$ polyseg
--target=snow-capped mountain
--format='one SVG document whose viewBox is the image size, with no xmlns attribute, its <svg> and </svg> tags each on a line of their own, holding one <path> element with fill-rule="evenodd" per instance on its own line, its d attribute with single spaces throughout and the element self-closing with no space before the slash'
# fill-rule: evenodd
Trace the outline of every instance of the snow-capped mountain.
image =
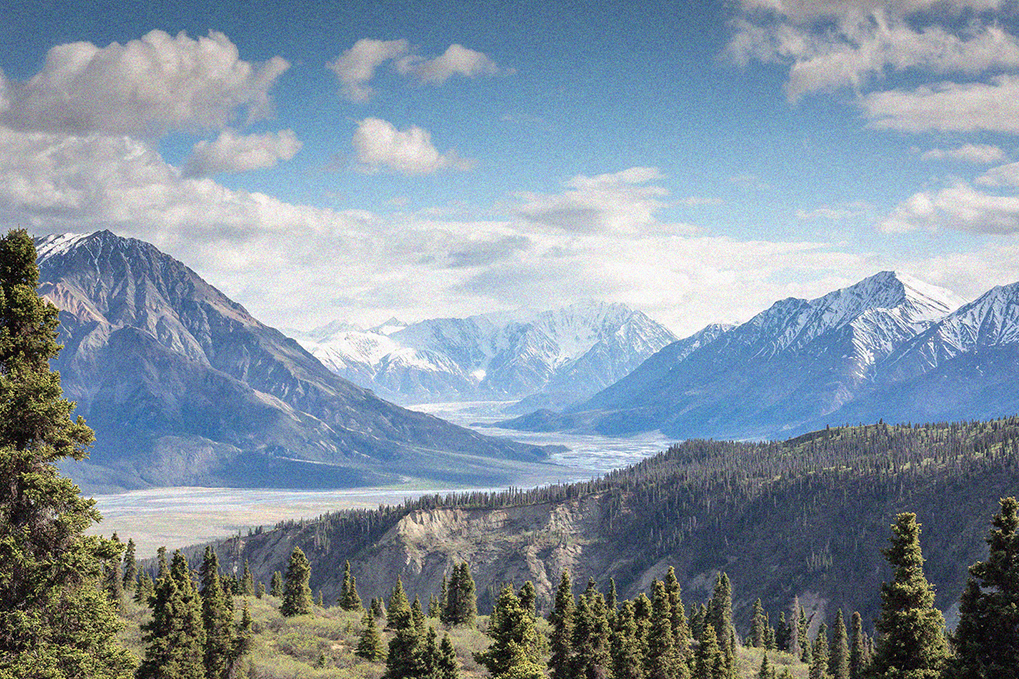
<svg viewBox="0 0 1019 679">
<path fill-rule="evenodd" d="M 330 332 L 321 328 L 293 336 L 335 373 L 401 403 L 434 401 L 481 399 L 513 400 L 527 398 L 531 403 L 564 405 L 585 398 L 620 379 L 649 356 L 676 339 L 671 332 L 642 313 L 624 305 L 590 302 L 542 312 L 522 312 L 427 320 L 405 326 L 393 321 L 365 331 L 346 327 Z"/>
<path fill-rule="evenodd" d="M 36 240 L 41 279 L 40 292 L 60 309 L 60 340 L 65 347 L 53 364 L 60 372 L 64 391 L 98 434 L 89 462 L 75 467 L 75 479 L 99 487 L 142 487 L 148 485 L 246 485 L 288 487 L 336 487 L 392 481 L 393 470 L 443 481 L 506 482 L 500 459 L 536 459 L 542 452 L 518 444 L 486 437 L 430 416 L 400 408 L 335 375 L 296 342 L 260 322 L 181 263 L 148 244 L 104 231 L 86 235 L 51 236 Z"/>
<path fill-rule="evenodd" d="M 856 284 L 812 300 L 790 298 L 779 301 L 744 324 L 720 333 L 690 352 L 680 352 L 675 345 L 667 347 L 617 383 L 559 415 L 543 413 L 521 418 L 513 424 L 522 428 L 592 428 L 605 433 L 625 433 L 658 429 L 671 436 L 756 437 L 779 436 L 802 430 L 808 423 L 817 424 L 882 383 L 892 357 L 906 344 L 934 328 L 947 315 L 962 304 L 962 300 L 950 292 L 896 272 L 881 272 Z"/>
</svg>

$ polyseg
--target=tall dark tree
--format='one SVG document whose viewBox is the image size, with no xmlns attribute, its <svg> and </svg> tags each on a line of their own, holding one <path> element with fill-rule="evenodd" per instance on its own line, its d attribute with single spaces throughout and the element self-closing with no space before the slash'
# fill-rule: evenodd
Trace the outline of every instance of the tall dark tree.
<svg viewBox="0 0 1019 679">
<path fill-rule="evenodd" d="M 508 585 L 502 589 L 496 602 L 492 617 L 494 621 L 490 626 L 488 633 L 492 638 L 492 643 L 486 651 L 474 654 L 476 661 L 485 666 L 494 678 L 504 678 L 530 676 L 544 676 L 544 668 L 541 656 L 541 641 L 535 625 L 534 616 L 526 611 L 521 604 L 512 587 Z"/>
<path fill-rule="evenodd" d="M 284 587 L 283 598 L 280 609 L 282 615 L 289 617 L 311 613 L 313 603 L 311 590 L 309 585 L 310 575 L 310 565 L 302 550 L 295 546 L 289 560 L 284 580 Z"/>
<path fill-rule="evenodd" d="M 786 621 L 785 614 L 783 610 L 780 614 L 778 623 L 775 632 L 775 649 L 781 651 L 790 651 L 791 637 L 792 637 L 790 627 Z"/>
<path fill-rule="evenodd" d="M 462 562 L 454 567 L 453 573 L 448 584 L 445 606 L 440 617 L 441 621 L 448 625 L 473 625 L 477 614 L 477 604 L 476 587 L 467 562 Z"/>
<path fill-rule="evenodd" d="M 117 546 L 118 552 L 104 564 L 103 588 L 106 592 L 110 600 L 118 610 L 121 610 L 124 602 L 124 596 L 122 566 L 122 561 L 119 549 L 122 549 L 122 545 L 116 533 L 111 536 L 111 541 Z"/>
<path fill-rule="evenodd" d="M 987 561 L 978 561 L 969 568 L 970 577 L 960 601 L 960 620 L 953 636 L 956 655 L 949 662 L 945 679 L 984 679 L 992 677 L 1003 679 L 1014 679 L 1019 676 L 1019 504 L 1014 497 L 1000 499 L 1000 511 L 992 518 L 992 528 L 986 540 L 989 549 Z"/>
<path fill-rule="evenodd" d="M 636 620 L 634 614 L 634 604 L 627 600 L 616 614 L 616 623 L 612 638 L 612 654 L 614 679 L 646 679 L 644 670 L 646 649 L 639 634 Z"/>
<path fill-rule="evenodd" d="M 828 657 L 829 651 L 829 642 L 826 623 L 822 623 L 819 628 L 812 647 L 812 660 L 810 666 L 809 675 L 810 679 L 829 679 L 828 669 L 829 661 Z"/>
<path fill-rule="evenodd" d="M 249 564 L 247 559 L 245 559 L 243 570 L 243 574 L 240 583 L 240 594 L 244 596 L 253 596 L 255 593 L 255 588 L 253 576 L 250 570 Z"/>
<path fill-rule="evenodd" d="M 833 679 L 850 679 L 850 655 L 847 631 L 842 610 L 838 609 L 837 615 L 829 652 L 829 673 Z"/>
<path fill-rule="evenodd" d="M 388 606 L 387 627 L 393 628 L 394 634 L 388 645 L 387 661 L 385 679 L 419 679 L 426 676 L 425 659 L 423 653 L 424 635 L 423 624 L 415 620 L 415 615 L 412 608 L 408 602 L 399 577 Z"/>
<path fill-rule="evenodd" d="M 850 679 L 863 679 L 866 670 L 869 665 L 869 658 L 867 644 L 862 628 L 862 618 L 859 612 L 854 612 L 851 618 L 851 631 L 849 665 L 849 675 Z"/>
<path fill-rule="evenodd" d="M 448 633 L 445 633 L 440 644 L 434 667 L 433 675 L 433 679 L 460 679 L 460 665 Z"/>
<path fill-rule="evenodd" d="M 387 620 L 385 625 L 389 629 L 396 629 L 397 625 L 402 624 L 405 618 L 411 619 L 411 609 L 402 584 L 402 579 L 398 576 L 397 582 L 390 596 L 388 604 L 385 611 Z"/>
<path fill-rule="evenodd" d="M 536 616 L 536 604 L 537 594 L 534 585 L 529 579 L 523 585 L 520 590 L 518 597 L 523 608 L 533 616 Z"/>
<path fill-rule="evenodd" d="M 80 416 L 72 420 L 73 403 L 62 397 L 59 374 L 49 368 L 61 347 L 57 344 L 58 310 L 38 295 L 39 278 L 34 243 L 25 230 L 13 230 L 0 240 L 0 512 L 0 674 L 27 679 L 89 676 L 99 679 L 130 676 L 134 662 L 116 639 L 120 625 L 113 606 L 98 589 L 104 563 L 120 554 L 114 542 L 83 533 L 100 519 L 94 500 L 82 498 L 78 487 L 57 471 L 56 463 L 64 459 L 83 460 L 94 437 Z"/>
<path fill-rule="evenodd" d="M 279 571 L 274 571 L 271 577 L 269 593 L 275 597 L 282 597 L 284 592 L 283 585 L 283 580 Z"/>
<path fill-rule="evenodd" d="M 879 633 L 870 672 L 875 679 L 935 679 L 939 677 L 947 655 L 944 617 L 934 605 L 935 592 L 923 573 L 923 560 L 920 543 L 920 526 L 911 512 L 898 515 L 892 529 L 891 545 L 882 552 L 893 569 L 893 580 L 881 585 L 882 612 L 875 625 Z"/>
<path fill-rule="evenodd" d="M 687 666 L 680 651 L 676 646 L 673 634 L 673 620 L 669 597 L 663 582 L 655 580 L 652 586 L 652 605 L 651 624 L 648 632 L 647 651 L 645 666 L 648 679 L 674 679 L 687 676 L 686 672 Z"/>
<path fill-rule="evenodd" d="M 591 586 L 578 601 L 574 617 L 573 645 L 573 676 L 589 679 L 611 678 L 613 673 L 611 654 L 611 631 L 607 617 L 607 611 L 602 594 Z"/>
<path fill-rule="evenodd" d="M 548 616 L 551 627 L 550 638 L 550 646 L 551 656 L 548 664 L 552 675 L 554 679 L 570 679 L 572 667 L 571 662 L 573 651 L 572 643 L 575 611 L 575 601 L 573 596 L 571 579 L 568 571 L 564 570 L 561 575 L 560 581 L 554 598 L 553 607 Z"/>
<path fill-rule="evenodd" d="M 223 589 L 220 579 L 218 558 L 214 549 L 210 545 L 205 551 L 202 565 L 200 570 L 202 614 L 206 637 L 204 662 L 208 679 L 228 679 L 233 659 L 235 641 L 232 598 L 230 594 Z"/>
<path fill-rule="evenodd" d="M 365 613 L 362 621 L 363 627 L 355 653 L 359 657 L 373 662 L 381 660 L 385 657 L 385 650 L 380 632 L 377 625 L 374 614 L 373 616 L 370 611 Z"/>
<path fill-rule="evenodd" d="M 675 572 L 674 567 L 670 566 L 665 577 L 664 586 L 669 600 L 674 644 L 681 657 L 687 658 L 690 639 L 690 632 L 683 602 L 681 587 Z M 730 619 L 731 617 L 731 598 L 730 600 Z"/>
<path fill-rule="evenodd" d="M 133 540 L 129 538 L 124 554 L 123 565 L 123 589 L 134 592 L 137 586 L 138 572 L 136 556 L 136 546 Z"/>
<path fill-rule="evenodd" d="M 356 581 L 351 572 L 350 561 L 345 562 L 344 574 L 338 603 L 341 608 L 348 611 L 359 610 L 363 607 L 361 599 L 357 592 Z"/>
<path fill-rule="evenodd" d="M 727 675 L 723 653 L 719 646 L 717 637 L 713 625 L 707 623 L 700 643 L 695 654 L 694 674 L 693 679 L 725 679 Z"/>
<path fill-rule="evenodd" d="M 145 656 L 137 674 L 138 679 L 206 679 L 205 654 L 206 633 L 202 617 L 202 605 L 198 591 L 193 581 L 187 561 L 181 552 L 177 551 L 167 572 L 157 580 L 155 592 L 152 602 L 152 619 L 143 626 L 143 639 L 146 644 Z"/>
<path fill-rule="evenodd" d="M 708 604 L 708 612 L 707 623 L 712 625 L 716 633 L 719 647 L 723 648 L 728 642 L 732 625 L 732 591 L 730 581 L 726 573 L 722 572 L 717 576 L 712 596 Z"/>
<path fill-rule="evenodd" d="M 761 648 L 765 647 L 765 640 L 767 621 L 764 609 L 760 598 L 757 598 L 753 604 L 751 624 L 749 638 L 750 645 L 754 647 Z"/>
<path fill-rule="evenodd" d="M 804 608 L 798 605 L 798 598 L 794 600 L 798 609 L 798 615 L 796 619 L 797 633 L 797 638 L 800 645 L 800 655 L 801 661 L 808 665 L 812 664 L 812 646 L 809 637 L 810 620 L 807 616 Z"/>
</svg>

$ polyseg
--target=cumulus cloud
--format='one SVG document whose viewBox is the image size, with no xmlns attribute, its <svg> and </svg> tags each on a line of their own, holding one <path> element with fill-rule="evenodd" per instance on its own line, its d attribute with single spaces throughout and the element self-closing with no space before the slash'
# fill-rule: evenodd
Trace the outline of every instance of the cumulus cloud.
<svg viewBox="0 0 1019 679">
<path fill-rule="evenodd" d="M 251 121 L 271 114 L 270 89 L 290 64 L 278 56 L 260 65 L 241 60 L 237 48 L 223 33 L 214 32 L 196 40 L 181 32 L 176 37 L 155 29 L 138 40 L 98 47 L 85 41 L 51 47 L 42 70 L 29 80 L 0 86 L 0 100 L 7 98 L 6 110 L 0 113 L 0 123 L 19 130 L 86 134 L 92 132 L 135 135 L 159 135 L 170 129 L 222 129 L 241 114 Z"/>
<path fill-rule="evenodd" d="M 273 167 L 277 162 L 289 160 L 301 149 L 302 144 L 293 131 L 288 129 L 277 133 L 269 133 L 258 135 L 240 135 L 227 128 L 212 142 L 202 140 L 196 144 L 182 171 L 185 177 L 208 176 L 221 173 L 242 172 Z"/>
<path fill-rule="evenodd" d="M 352 47 L 327 64 L 327 68 L 333 71 L 340 80 L 344 96 L 352 101 L 360 102 L 367 101 L 373 94 L 373 89 L 367 84 L 374 78 L 376 70 L 386 62 L 406 56 L 410 50 L 409 41 L 402 39 L 385 41 L 365 38 L 357 41 Z"/>
<path fill-rule="evenodd" d="M 369 83 L 373 80 L 378 69 L 391 60 L 400 75 L 413 77 L 418 83 L 440 85 L 456 75 L 469 78 L 513 73 L 512 69 L 502 69 L 489 57 L 483 53 L 457 44 L 451 44 L 442 55 L 432 58 L 427 58 L 415 52 L 406 39 L 385 41 L 365 38 L 358 41 L 326 66 L 336 74 L 341 83 L 343 96 L 352 101 L 363 102 L 371 98 L 374 92 Z"/>
<path fill-rule="evenodd" d="M 936 148 L 924 152 L 920 157 L 925 160 L 952 160 L 978 164 L 989 164 L 1006 160 L 1008 156 L 999 146 L 987 144 L 965 144 L 959 147 L 948 149 Z"/>
<path fill-rule="evenodd" d="M 387 121 L 376 118 L 367 118 L 360 121 L 352 139 L 357 160 L 364 170 L 372 172 L 386 169 L 408 175 L 430 174 L 444 169 L 468 170 L 473 162 L 458 157 L 455 151 L 440 153 L 432 143 L 430 132 L 414 125 L 402 131 Z"/>
<path fill-rule="evenodd" d="M 902 203 L 880 224 L 881 229 L 890 233 L 899 233 L 923 229 L 931 230 L 950 229 L 997 235 L 1019 233 L 1019 195 L 997 195 L 979 191 L 964 181 L 954 185 L 937 192 L 918 192 Z"/>
<path fill-rule="evenodd" d="M 415 76 L 421 83 L 441 84 L 456 75 L 470 78 L 485 75 L 496 75 L 500 73 L 500 69 L 494 61 L 486 55 L 458 44 L 452 44 L 442 56 L 431 59 L 427 59 L 414 55 L 404 57 L 397 64 L 397 70 L 402 74 Z"/>
<path fill-rule="evenodd" d="M 591 177 L 580 175 L 566 182 L 564 191 L 554 194 L 523 192 L 518 194 L 519 204 L 514 209 L 515 215 L 529 222 L 570 231 L 591 233 L 604 231 L 636 233 L 659 225 L 657 216 L 667 205 L 664 199 L 668 196 L 668 189 L 652 183 L 664 178 L 656 168 L 637 167 L 614 173 L 604 174 Z"/>
<path fill-rule="evenodd" d="M 871 93 L 862 98 L 861 105 L 872 126 L 877 128 L 914 132 L 934 131 L 1019 133 L 1019 76 L 1002 75 L 991 78 L 989 83 L 961 83 L 945 82 L 931 86 L 923 86 L 910 90 L 898 90 Z"/>
</svg>

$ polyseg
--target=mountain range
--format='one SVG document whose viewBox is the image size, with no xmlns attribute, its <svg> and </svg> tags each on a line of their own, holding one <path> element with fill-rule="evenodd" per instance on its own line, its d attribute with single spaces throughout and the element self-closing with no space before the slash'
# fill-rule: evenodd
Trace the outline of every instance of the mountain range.
<svg viewBox="0 0 1019 679">
<path fill-rule="evenodd" d="M 65 346 L 52 366 L 61 373 L 63 391 L 98 434 L 89 462 L 73 464 L 69 472 L 75 480 L 93 490 L 179 485 L 212 485 L 266 487 L 343 487 L 394 482 L 409 477 L 453 483 L 496 484 L 511 483 L 522 466 L 543 460 L 545 450 L 490 437 L 394 405 L 334 374 L 292 339 L 263 324 L 183 264 L 149 244 L 103 231 L 87 235 L 50 236 L 36 240 L 41 282 L 40 293 L 60 308 L 60 340 Z"/>
<path fill-rule="evenodd" d="M 476 400 L 522 401 L 519 413 L 539 407 L 563 407 L 590 396 L 620 380 L 651 355 L 678 339 L 666 328 L 643 313 L 621 304 L 587 302 L 541 312 L 528 311 L 426 320 L 407 325 L 395 319 L 368 330 L 338 322 L 304 333 L 291 331 L 292 336 L 335 373 L 396 402 L 407 403 Z"/>
<path fill-rule="evenodd" d="M 950 292 L 897 272 L 881 272 L 856 284 L 812 300 L 790 298 L 777 302 L 742 325 L 714 332 L 714 337 L 688 352 L 680 342 L 665 347 L 624 378 L 586 400 L 559 412 L 540 410 L 503 424 L 508 427 L 535 430 L 569 429 L 615 435 L 658 430 L 671 437 L 782 438 L 833 424 L 885 421 L 905 422 L 977 419 L 1019 413 L 1019 284 L 997 287 L 968 304 Z"/>
</svg>

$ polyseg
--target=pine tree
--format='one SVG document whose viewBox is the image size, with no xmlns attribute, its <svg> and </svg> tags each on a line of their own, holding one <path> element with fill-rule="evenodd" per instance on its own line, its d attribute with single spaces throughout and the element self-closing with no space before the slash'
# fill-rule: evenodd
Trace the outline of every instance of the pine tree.
<svg viewBox="0 0 1019 679">
<path fill-rule="evenodd" d="M 707 623 L 700 643 L 695 654 L 695 666 L 694 679 L 726 679 L 726 671 L 724 658 L 718 644 L 717 635 L 712 624 Z"/>
<path fill-rule="evenodd" d="M 260 600 L 263 599 L 266 594 L 266 588 L 263 582 L 258 582 L 256 590 L 256 598 Z"/>
<path fill-rule="evenodd" d="M 386 611 L 386 629 L 396 629 L 398 625 L 403 624 L 405 618 L 409 620 L 411 616 L 410 604 L 406 596 L 402 583 L 402 579 L 398 577 L 397 582 L 391 594 Z"/>
<path fill-rule="evenodd" d="M 312 594 L 309 586 L 310 574 L 310 565 L 302 550 L 295 546 L 289 561 L 285 576 L 283 598 L 279 612 L 285 617 L 289 617 L 312 613 Z"/>
<path fill-rule="evenodd" d="M 850 679 L 850 657 L 848 639 L 842 611 L 840 608 L 837 613 L 833 636 L 829 651 L 829 673 L 833 679 Z"/>
<path fill-rule="evenodd" d="M 154 582 L 148 572 L 142 571 L 138 578 L 137 587 L 135 593 L 134 600 L 138 603 L 146 604 L 154 592 Z"/>
<path fill-rule="evenodd" d="M 674 644 L 680 656 L 685 659 L 688 653 L 690 638 L 690 632 L 682 598 L 681 586 L 675 574 L 674 567 L 670 566 L 667 572 L 664 582 L 665 590 L 668 596 L 671 614 L 673 638 Z"/>
<path fill-rule="evenodd" d="M 798 609 L 797 626 L 797 637 L 800 648 L 800 660 L 808 666 L 812 664 L 812 647 L 809 638 L 809 633 L 810 621 L 807 617 L 804 608 L 798 605 L 798 599 L 796 599 Z"/>
<path fill-rule="evenodd" d="M 532 582 L 528 579 L 521 588 L 519 595 L 521 606 L 533 616 L 536 616 L 536 600 L 537 596 L 535 588 Z"/>
<path fill-rule="evenodd" d="M 812 648 L 812 658 L 809 675 L 810 679 L 828 679 L 828 666 L 829 662 L 828 655 L 829 643 L 826 624 L 822 623 L 820 626 Z"/>
<path fill-rule="evenodd" d="M 247 601 L 243 601 L 242 614 L 241 620 L 237 627 L 234 639 L 233 651 L 230 660 L 230 669 L 226 676 L 231 677 L 238 676 L 237 669 L 241 659 L 250 651 L 254 634 L 253 629 L 253 622 L 248 605 Z"/>
<path fill-rule="evenodd" d="M 610 616 L 616 612 L 618 608 L 618 599 L 616 583 L 614 579 L 610 577 L 609 586 L 609 590 L 606 596 L 606 607 Z"/>
<path fill-rule="evenodd" d="M 123 565 L 123 589 L 134 592 L 137 586 L 138 572 L 136 556 L 136 546 L 133 540 L 129 538 L 124 554 Z"/>
<path fill-rule="evenodd" d="M 1000 499 L 1000 511 L 992 518 L 992 528 L 986 540 L 989 550 L 987 562 L 978 561 L 969 568 L 970 577 L 960 601 L 960 620 L 953 636 L 956 655 L 950 660 L 945 673 L 946 679 L 983 679 L 987 678 L 1014 679 L 1019 676 L 1019 504 L 1014 497 Z"/>
<path fill-rule="evenodd" d="M 849 665 L 849 675 L 850 679 L 863 679 L 866 670 L 868 665 L 867 641 L 862 630 L 862 618 L 860 614 L 854 611 L 851 620 L 851 635 Z"/>
<path fill-rule="evenodd" d="M 767 622 L 761 599 L 757 598 L 753 604 L 751 625 L 749 639 L 750 645 L 757 648 L 761 648 L 765 647 L 765 638 Z"/>
<path fill-rule="evenodd" d="M 249 564 L 247 559 L 245 559 L 241 583 L 241 595 L 246 596 L 253 596 L 255 592 L 254 581 L 253 576 L 250 570 Z"/>
<path fill-rule="evenodd" d="M 577 603 L 574 618 L 574 627 L 572 645 L 574 653 L 572 675 L 578 677 L 612 677 L 611 644 L 610 640 L 611 634 L 603 596 L 591 585 Z"/>
<path fill-rule="evenodd" d="M 385 679 L 418 679 L 425 676 L 424 668 L 423 647 L 424 636 L 422 625 L 415 620 L 415 616 L 403 590 L 402 582 L 399 578 L 391 596 L 388 609 L 387 626 L 395 630 L 388 646 L 387 661 Z"/>
<path fill-rule="evenodd" d="M 521 605 L 511 586 L 508 585 L 501 590 L 495 606 L 488 634 L 492 637 L 492 643 L 486 651 L 475 654 L 475 660 L 487 668 L 492 676 L 497 678 L 527 676 L 544 676 L 544 669 L 541 662 L 541 642 L 535 624 L 534 616 L 527 612 Z"/>
<path fill-rule="evenodd" d="M 467 563 L 463 562 L 454 567 L 453 574 L 449 582 L 446 599 L 446 604 L 440 617 L 443 623 L 449 625 L 473 625 L 477 614 L 476 586 Z"/>
<path fill-rule="evenodd" d="M 569 572 L 564 570 L 561 575 L 560 581 L 549 617 L 551 628 L 549 668 L 554 679 L 569 679 L 571 675 L 573 649 L 572 644 L 574 624 L 575 604 Z"/>
<path fill-rule="evenodd" d="M 233 615 L 232 598 L 222 587 L 220 579 L 218 558 L 214 549 L 210 545 L 205 551 L 202 565 L 200 570 L 202 610 L 203 623 L 206 635 L 204 662 L 208 679 L 228 679 L 235 643 L 233 624 Z"/>
<path fill-rule="evenodd" d="M 385 656 L 385 652 L 381 635 L 376 622 L 375 616 L 370 611 L 365 613 L 362 621 L 363 627 L 355 653 L 359 657 L 374 662 L 382 660 Z"/>
<path fill-rule="evenodd" d="M 724 648 L 730 636 L 732 613 L 732 593 L 730 581 L 726 573 L 722 572 L 717 576 L 713 594 L 708 604 L 707 623 L 712 625 L 716 633 L 719 647 Z"/>
<path fill-rule="evenodd" d="M 460 679 L 460 666 L 453 646 L 448 633 L 445 633 L 439 647 L 439 651 L 436 659 L 434 671 L 434 679 Z"/>
<path fill-rule="evenodd" d="M 758 679 L 775 679 L 775 670 L 770 665 L 767 652 L 764 652 L 758 675 Z"/>
<path fill-rule="evenodd" d="M 676 647 L 673 632 L 673 618 L 668 593 L 663 582 L 655 580 L 652 585 L 652 608 L 650 629 L 648 633 L 646 667 L 648 679 L 673 679 L 686 676 L 686 665 L 680 652 Z"/>
<path fill-rule="evenodd" d="M 893 580 L 881 586 L 882 608 L 876 627 L 881 636 L 877 640 L 870 673 L 876 679 L 935 679 L 939 676 L 947 655 L 944 618 L 939 610 L 934 607 L 935 592 L 923 574 L 923 559 L 919 540 L 920 526 L 911 512 L 898 515 L 892 530 L 891 546 L 882 552 L 894 570 Z"/>
<path fill-rule="evenodd" d="M 73 403 L 62 397 L 59 374 L 51 370 L 49 362 L 62 348 L 57 344 L 58 310 L 38 295 L 39 278 L 34 243 L 25 230 L 13 230 L 0 240 L 0 480 L 0 628 L 0 674 L 25 679 L 88 676 L 100 679 L 130 676 L 134 660 L 116 639 L 120 624 L 113 606 L 98 588 L 105 563 L 120 553 L 112 541 L 83 533 L 100 518 L 93 499 L 84 499 L 76 485 L 57 471 L 56 463 L 64 459 L 83 460 L 94 437 L 80 416 L 72 420 Z"/>
<path fill-rule="evenodd" d="M 206 637 L 200 597 L 191 576 L 191 571 L 183 554 L 178 549 L 167 572 L 157 580 L 152 606 L 152 619 L 143 626 L 143 639 L 146 644 L 145 657 L 137 673 L 138 679 L 207 679 L 204 650 Z"/>
<path fill-rule="evenodd" d="M 625 601 L 616 616 L 616 624 L 613 632 L 611 645 L 614 679 L 645 679 L 645 649 L 639 634 L 636 620 L 634 614 L 634 606 L 632 602 Z"/>
<path fill-rule="evenodd" d="M 270 594 L 275 597 L 283 597 L 283 582 L 282 577 L 279 571 L 274 571 L 271 577 L 270 588 Z"/>
<path fill-rule="evenodd" d="M 778 624 L 775 630 L 775 646 L 776 650 L 790 652 L 791 636 L 791 631 L 789 625 L 787 624 L 784 612 L 780 612 Z"/>
<path fill-rule="evenodd" d="M 352 611 L 359 610 L 363 607 L 361 599 L 357 592 L 356 581 L 351 572 L 350 564 L 349 560 L 345 562 L 345 566 L 339 601 L 339 606 L 344 610 Z"/>
<path fill-rule="evenodd" d="M 122 545 L 116 533 L 112 533 L 111 540 L 117 548 L 118 552 L 104 564 L 104 574 L 102 587 L 112 603 L 118 611 L 123 609 L 124 601 L 123 577 L 122 572 L 120 550 Z"/>
<path fill-rule="evenodd" d="M 381 597 L 376 597 L 371 599 L 369 610 L 373 617 L 377 619 L 381 619 L 386 617 L 386 609 Z"/>
</svg>

